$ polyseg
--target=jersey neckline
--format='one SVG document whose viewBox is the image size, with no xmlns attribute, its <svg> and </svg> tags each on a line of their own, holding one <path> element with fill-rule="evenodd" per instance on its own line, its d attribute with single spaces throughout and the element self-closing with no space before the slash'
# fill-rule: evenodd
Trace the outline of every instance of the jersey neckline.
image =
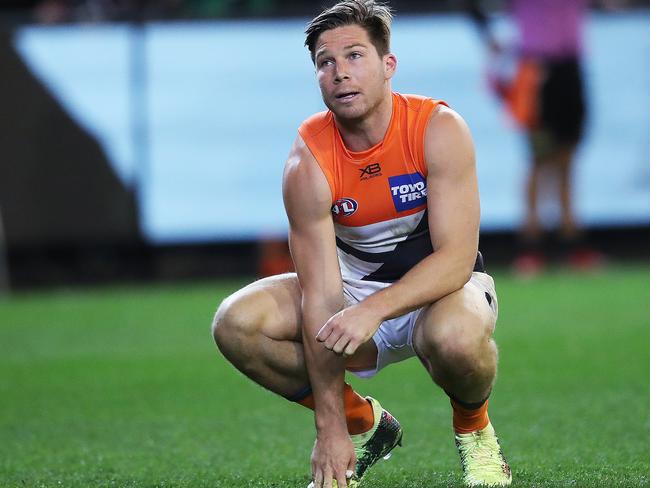
<svg viewBox="0 0 650 488">
<path fill-rule="evenodd" d="M 396 113 L 398 109 L 399 99 L 397 93 L 391 91 L 392 101 L 392 106 L 391 117 L 388 128 L 383 138 L 375 145 L 363 151 L 352 151 L 347 148 L 343 140 L 340 132 L 332 113 L 332 116 L 335 129 L 335 133 L 336 141 L 348 161 L 354 164 L 363 164 L 368 159 L 372 157 L 378 152 L 382 150 L 384 145 L 385 141 L 390 140 L 396 124 Z"/>
</svg>

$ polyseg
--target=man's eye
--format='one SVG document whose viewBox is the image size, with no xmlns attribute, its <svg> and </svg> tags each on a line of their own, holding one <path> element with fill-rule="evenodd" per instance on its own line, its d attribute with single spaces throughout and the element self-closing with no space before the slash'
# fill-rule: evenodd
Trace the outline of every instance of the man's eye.
<svg viewBox="0 0 650 488">
<path fill-rule="evenodd" d="M 354 53 L 351 53 L 350 57 L 354 59 L 358 58 L 362 56 L 361 53 L 357 52 L 352 52 Z"/>
</svg>

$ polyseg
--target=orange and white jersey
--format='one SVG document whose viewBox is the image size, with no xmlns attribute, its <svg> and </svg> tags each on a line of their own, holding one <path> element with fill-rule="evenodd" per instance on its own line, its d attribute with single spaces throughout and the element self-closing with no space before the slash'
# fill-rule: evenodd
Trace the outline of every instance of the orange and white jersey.
<svg viewBox="0 0 650 488">
<path fill-rule="evenodd" d="M 427 169 L 424 153 L 424 138 L 427 125 L 433 111 L 442 102 L 419 96 L 393 93 L 393 111 L 389 127 L 383 140 L 372 148 L 362 152 L 352 152 L 346 148 L 330 111 L 315 114 L 300 125 L 299 133 L 315 158 L 327 179 L 332 193 L 332 217 L 334 222 L 338 255 L 343 282 L 356 288 L 366 286 L 371 282 L 381 287 L 397 280 L 422 259 L 433 252 L 427 221 Z"/>
</svg>

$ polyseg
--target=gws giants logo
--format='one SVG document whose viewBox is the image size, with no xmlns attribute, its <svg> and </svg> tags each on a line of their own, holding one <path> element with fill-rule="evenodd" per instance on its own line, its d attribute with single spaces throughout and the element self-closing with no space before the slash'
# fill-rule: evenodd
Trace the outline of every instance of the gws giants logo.
<svg viewBox="0 0 650 488">
<path fill-rule="evenodd" d="M 332 205 L 331 212 L 336 216 L 348 217 L 355 213 L 358 208 L 358 203 L 354 199 L 348 198 L 343 198 L 338 200 Z"/>
<path fill-rule="evenodd" d="M 389 177 L 389 184 L 391 193 L 395 207 L 398 212 L 412 209 L 427 203 L 427 193 L 426 182 L 423 176 L 418 173 Z"/>
</svg>

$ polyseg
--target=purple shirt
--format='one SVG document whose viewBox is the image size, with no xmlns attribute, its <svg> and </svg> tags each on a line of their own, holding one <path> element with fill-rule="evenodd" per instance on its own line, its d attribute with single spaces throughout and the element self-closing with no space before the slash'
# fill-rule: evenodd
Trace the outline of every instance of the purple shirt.
<svg viewBox="0 0 650 488">
<path fill-rule="evenodd" d="M 554 58 L 562 58 L 579 56 L 582 50 L 582 35 L 583 19 L 586 12 L 588 0 L 511 0 L 511 11 L 518 28 L 520 37 L 519 50 L 523 55 L 540 56 Z"/>
</svg>

